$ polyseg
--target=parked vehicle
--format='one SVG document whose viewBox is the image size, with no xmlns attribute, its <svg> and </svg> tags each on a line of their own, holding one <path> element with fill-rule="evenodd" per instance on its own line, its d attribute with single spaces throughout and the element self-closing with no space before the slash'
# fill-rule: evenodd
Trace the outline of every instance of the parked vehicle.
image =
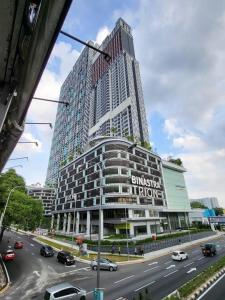
<svg viewBox="0 0 225 300">
<path fill-rule="evenodd" d="M 58 299 L 56 300 L 65 299 L 63 300 L 70 299 L 74 299 L 85 300 L 86 298 L 86 291 L 78 287 L 72 286 L 71 284 L 67 283 L 63 283 L 59 284 L 49 288 L 47 288 L 44 296 L 44 300 L 51 300 Z"/>
<path fill-rule="evenodd" d="M 108 259 L 107 259 L 103 258 L 105 259 L 100 259 L 100 269 L 102 269 L 112 271 L 117 271 L 118 269 L 118 265 L 115 263 L 114 263 Z M 91 262 L 91 267 L 93 270 L 97 270 L 98 268 L 98 260 L 94 260 L 92 261 Z"/>
<path fill-rule="evenodd" d="M 14 260 L 16 256 L 14 250 L 10 249 L 9 249 L 5 251 L 2 255 L 3 260 L 6 261 L 10 261 Z"/>
<path fill-rule="evenodd" d="M 50 257 L 54 256 L 54 251 L 52 247 L 47 245 L 43 245 L 40 250 L 40 255 L 44 256 L 45 257 Z"/>
<path fill-rule="evenodd" d="M 187 253 L 183 251 L 177 250 L 178 251 L 174 251 L 172 254 L 172 259 L 177 261 L 181 261 L 187 259 L 188 259 L 188 255 Z"/>
<path fill-rule="evenodd" d="M 71 265 L 75 264 L 75 260 L 72 254 L 68 252 L 64 251 L 59 251 L 61 252 L 58 252 L 57 258 L 58 262 L 60 262 L 66 265 Z"/>
<path fill-rule="evenodd" d="M 216 245 L 212 243 L 209 243 L 202 246 L 202 252 L 204 256 L 212 256 L 217 254 Z"/>
<path fill-rule="evenodd" d="M 22 249 L 24 244 L 23 243 L 22 241 L 16 241 L 14 245 L 14 249 Z"/>
</svg>

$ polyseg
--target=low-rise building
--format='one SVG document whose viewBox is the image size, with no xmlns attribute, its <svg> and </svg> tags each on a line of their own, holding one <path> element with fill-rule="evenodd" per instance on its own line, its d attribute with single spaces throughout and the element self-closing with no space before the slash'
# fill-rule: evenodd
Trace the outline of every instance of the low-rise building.
<svg viewBox="0 0 225 300">
<path fill-rule="evenodd" d="M 131 143 L 124 139 L 116 137 L 101 137 L 93 139 L 90 143 L 90 148 L 79 157 L 69 163 L 61 169 L 59 173 L 58 186 L 56 200 L 53 206 L 53 212 L 52 220 L 56 231 L 63 232 L 69 234 L 77 234 L 82 233 L 88 236 L 92 234 L 98 233 L 99 223 L 99 211 L 100 215 L 101 236 L 113 234 L 129 234 L 129 236 L 145 235 L 149 236 L 153 233 L 158 233 L 167 230 L 173 230 L 177 227 L 185 227 L 188 223 L 186 214 L 190 207 L 186 203 L 181 205 L 178 201 L 187 201 L 187 194 L 183 176 L 185 169 L 162 161 L 158 155 L 139 146 L 133 147 Z M 170 188 L 170 182 L 174 175 L 177 182 L 173 182 L 174 186 Z"/>
<path fill-rule="evenodd" d="M 190 199 L 190 202 L 198 202 L 200 203 L 209 209 L 211 209 L 215 208 L 220 207 L 219 202 L 218 204 L 218 199 L 215 197 L 206 197 L 204 198 Z"/>
<path fill-rule="evenodd" d="M 35 185 L 28 186 L 26 187 L 28 195 L 32 196 L 33 198 L 41 200 L 42 202 L 43 207 L 44 211 L 44 216 L 51 216 L 52 209 L 52 205 L 55 201 L 56 194 L 55 193 L 55 188 L 43 187 L 39 184 L 37 184 Z"/>
</svg>

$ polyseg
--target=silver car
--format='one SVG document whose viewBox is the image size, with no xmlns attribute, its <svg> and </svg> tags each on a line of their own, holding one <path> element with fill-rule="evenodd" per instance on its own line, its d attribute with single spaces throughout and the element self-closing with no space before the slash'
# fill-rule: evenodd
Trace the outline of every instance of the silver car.
<svg viewBox="0 0 225 300">
<path fill-rule="evenodd" d="M 70 299 L 74 299 L 85 300 L 86 298 L 86 291 L 78 287 L 72 286 L 71 284 L 67 283 L 62 283 L 46 289 L 44 300 L 51 300 L 58 299 L 56 300 L 65 299 L 63 300 Z"/>
<path fill-rule="evenodd" d="M 117 264 L 113 262 L 108 259 L 107 259 L 103 258 L 105 259 L 100 259 L 100 269 L 102 269 L 112 271 L 116 271 L 118 269 L 118 265 Z M 91 263 L 91 267 L 93 270 L 97 270 L 98 266 L 98 260 L 93 260 Z"/>
</svg>

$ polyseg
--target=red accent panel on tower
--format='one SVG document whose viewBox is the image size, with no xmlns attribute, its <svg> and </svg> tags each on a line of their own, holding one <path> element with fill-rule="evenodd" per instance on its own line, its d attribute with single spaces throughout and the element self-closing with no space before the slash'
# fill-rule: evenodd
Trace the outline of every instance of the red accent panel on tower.
<svg viewBox="0 0 225 300">
<path fill-rule="evenodd" d="M 117 56 L 122 50 L 121 33 L 120 28 L 114 35 L 112 39 L 108 42 L 107 46 L 102 50 L 107 53 L 111 56 L 111 59 L 109 63 L 105 60 L 103 55 L 101 53 L 99 56 L 92 66 L 92 85 L 94 85 L 103 74 L 109 67 L 110 63 L 112 63 Z"/>
</svg>

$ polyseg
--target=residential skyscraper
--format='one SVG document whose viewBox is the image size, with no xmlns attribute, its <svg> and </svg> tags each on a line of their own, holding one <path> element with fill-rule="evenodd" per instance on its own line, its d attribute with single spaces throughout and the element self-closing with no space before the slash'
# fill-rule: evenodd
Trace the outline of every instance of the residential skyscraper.
<svg viewBox="0 0 225 300">
<path fill-rule="evenodd" d="M 149 141 L 148 130 L 138 61 L 135 58 L 133 39 L 130 26 L 125 21 L 120 18 L 116 23 L 115 27 L 111 33 L 103 42 L 100 48 L 111 55 L 111 62 L 107 62 L 102 54 L 97 53 L 93 50 L 85 47 L 70 73 L 66 79 L 61 89 L 60 100 L 68 101 L 70 105 L 66 107 L 59 104 L 56 119 L 47 176 L 46 180 L 46 184 L 51 184 L 56 182 L 60 167 L 78 155 L 83 151 L 89 140 L 97 136 L 106 135 L 114 135 L 120 137 L 131 136 L 140 141 Z"/>
</svg>

